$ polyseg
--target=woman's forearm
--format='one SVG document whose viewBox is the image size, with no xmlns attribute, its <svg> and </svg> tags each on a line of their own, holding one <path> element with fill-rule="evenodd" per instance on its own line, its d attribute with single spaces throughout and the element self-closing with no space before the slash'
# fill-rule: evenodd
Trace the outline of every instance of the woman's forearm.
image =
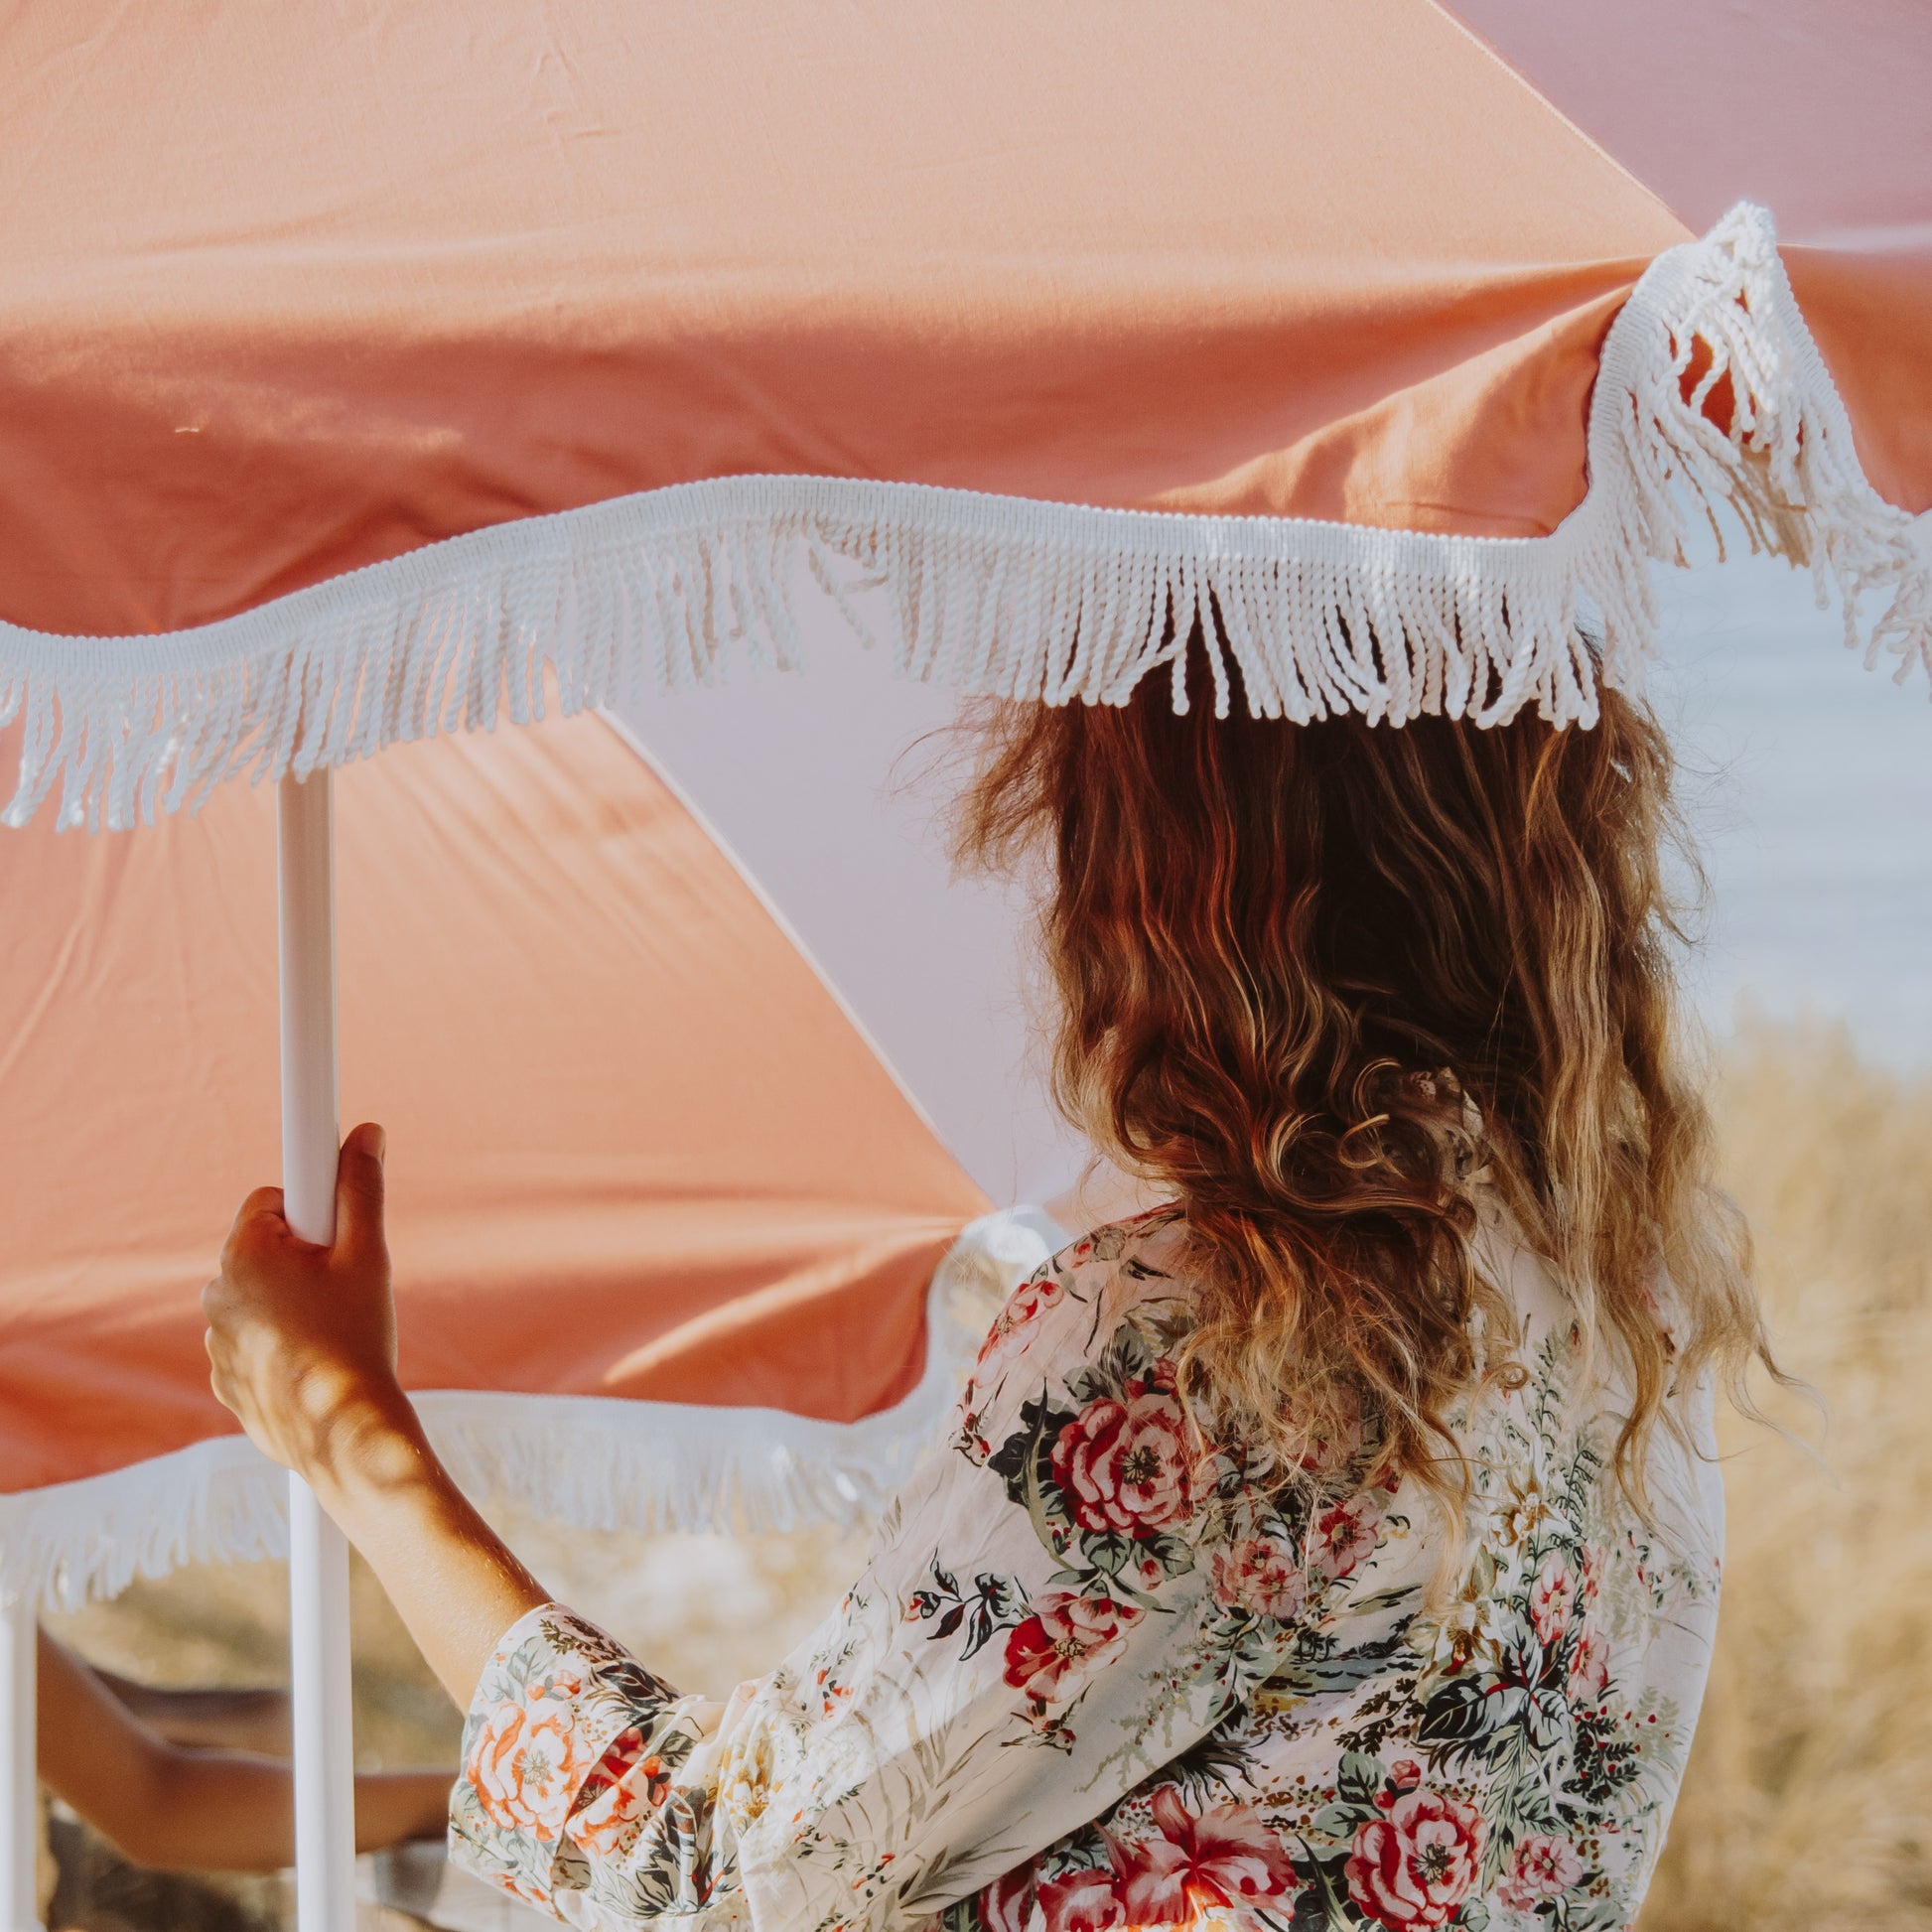
<svg viewBox="0 0 1932 1932">
<path fill-rule="evenodd" d="M 287 1867 L 294 1860 L 291 1774 L 286 1762 L 239 1753 L 179 1750 L 167 1752 L 157 1763 L 157 1778 L 143 1806 L 124 1804 L 103 1793 L 77 1808 L 132 1862 L 153 1869 L 268 1871 Z M 367 1853 L 408 1840 L 440 1837 L 445 1827 L 451 1776 L 441 1772 L 401 1771 L 357 1775 L 354 1796 L 356 1850 Z"/>
<path fill-rule="evenodd" d="M 83 1663 L 42 1632 L 38 1642 L 39 1703 L 38 1769 L 44 1782 L 136 1863 L 155 1868 L 270 1870 L 293 1860 L 290 1768 L 285 1760 L 246 1752 L 170 1744 L 126 1708 Z M 449 1772 L 409 1771 L 358 1775 L 355 1788 L 356 1837 L 360 1850 L 441 1834 L 452 1780 Z"/>
<path fill-rule="evenodd" d="M 479 1678 L 502 1634 L 526 1612 L 548 1600 L 548 1595 L 477 1512 L 436 1458 L 406 1398 L 385 1394 L 330 1432 L 330 1451 L 304 1469 L 320 1500 L 371 1567 L 436 1675 L 461 1708 L 468 1708 Z"/>
</svg>

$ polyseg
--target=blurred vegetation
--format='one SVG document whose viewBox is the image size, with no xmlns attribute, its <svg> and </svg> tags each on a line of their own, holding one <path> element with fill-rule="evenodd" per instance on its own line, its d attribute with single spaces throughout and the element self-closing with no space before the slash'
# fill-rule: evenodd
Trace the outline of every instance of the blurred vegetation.
<svg viewBox="0 0 1932 1932">
<path fill-rule="evenodd" d="M 1791 1439 L 1728 1417 L 1724 1424 L 1728 1533 L 1719 1643 L 1711 1685 L 1668 1844 L 1641 1922 L 1642 1932 L 1923 1932 L 1932 1927 L 1932 1081 L 1901 1081 L 1859 1061 L 1842 1035 L 1754 1029 L 1726 1056 L 1717 1098 L 1725 1178 L 1754 1225 L 1758 1278 L 1783 1366 L 1811 1383 L 1819 1402 L 1782 1394 L 1765 1405 Z"/>
</svg>

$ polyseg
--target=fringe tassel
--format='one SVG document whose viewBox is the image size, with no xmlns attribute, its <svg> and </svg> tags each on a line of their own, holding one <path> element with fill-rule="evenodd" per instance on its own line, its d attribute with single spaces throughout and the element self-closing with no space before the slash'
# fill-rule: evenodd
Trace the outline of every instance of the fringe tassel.
<svg viewBox="0 0 1932 1932">
<path fill-rule="evenodd" d="M 67 638 L 0 624 L 0 724 L 26 714 L 19 785 L 4 822 L 23 825 L 58 787 L 59 824 L 119 827 L 199 804 L 216 783 L 245 771 L 258 780 L 346 762 L 399 741 L 542 716 L 545 667 L 553 668 L 567 713 L 722 680 L 738 659 L 756 670 L 803 665 L 792 592 L 807 569 L 871 644 L 849 565 L 888 596 L 895 633 L 883 646 L 899 675 L 989 696 L 1123 704 L 1142 679 L 1166 669 L 1176 710 L 1187 709 L 1187 639 L 1200 628 L 1217 716 L 1230 709 L 1234 671 L 1253 714 L 1303 722 L 1350 712 L 1393 725 L 1430 712 L 1495 725 L 1530 707 L 1554 725 L 1594 723 L 1599 681 L 1634 690 L 1658 627 L 1647 560 L 1680 558 L 1687 509 L 1735 512 L 1751 545 L 1809 565 L 1844 601 L 1848 640 L 1857 641 L 1861 601 L 1889 593 L 1865 654 L 1932 666 L 1932 558 L 1863 478 L 1842 404 L 1794 303 L 1764 211 L 1741 204 L 1708 237 L 1658 257 L 1609 331 L 1591 407 L 1587 500 L 1547 539 L 1463 539 L 1302 520 L 1107 511 L 909 484 L 759 476 L 676 486 L 455 538 L 198 629 L 145 638 Z M 1714 391 L 1731 399 L 1727 428 L 1703 414 Z"/>
<path fill-rule="evenodd" d="M 1064 1237 L 1041 1214 L 1024 1209 L 992 1214 L 968 1225 L 935 1272 L 928 1298 L 926 1367 L 918 1386 L 896 1407 L 853 1424 L 822 1423 L 781 1412 L 599 1398 L 439 1391 L 414 1397 L 434 1446 L 461 1486 L 483 1508 L 516 1506 L 583 1529 L 759 1531 L 826 1520 L 844 1523 L 881 1508 L 947 1424 L 961 1379 L 1002 1301 Z M 241 1439 L 229 1436 L 99 1476 L 0 1499 L 0 1603 L 28 1595 L 49 1608 L 72 1608 L 189 1562 L 244 1561 L 287 1554 L 286 1475 Z"/>
</svg>

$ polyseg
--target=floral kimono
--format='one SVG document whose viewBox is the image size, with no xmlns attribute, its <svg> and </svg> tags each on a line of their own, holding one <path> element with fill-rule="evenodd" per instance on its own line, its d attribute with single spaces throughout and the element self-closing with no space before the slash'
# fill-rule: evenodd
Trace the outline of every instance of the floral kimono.
<svg viewBox="0 0 1932 1932">
<path fill-rule="evenodd" d="M 508 1630 L 477 1690 L 451 1819 L 453 1855 L 471 1870 L 586 1929 L 673 1916 L 704 1931 L 749 1921 L 760 1932 L 850 1932 L 943 1921 L 943 1932 L 1086 1932 L 1204 1923 L 1298 1932 L 1328 1928 L 1616 1928 L 1632 1920 L 1661 1844 L 1703 1688 L 1716 1616 L 1722 1502 L 1712 1463 L 1658 1435 L 1650 1474 L 1663 1536 L 1642 1528 L 1608 1471 L 1617 1401 L 1589 1377 L 1563 1292 L 1478 1185 L 1486 1266 L 1522 1319 L 1524 1385 L 1485 1393 L 1453 1421 L 1475 1469 L 1476 1497 L 1450 1588 L 1435 1587 L 1443 1533 L 1430 1509 L 1364 1481 L 1370 1452 L 1358 1440 L 1334 1446 L 1333 1478 L 1264 1486 L 1235 1451 L 1202 1456 L 1174 1392 L 1173 1350 L 1191 1321 L 1182 1222 L 1173 1209 L 1097 1232 L 1048 1262 L 1017 1291 L 987 1335 L 947 1452 L 933 1455 L 881 1522 L 866 1571 L 821 1629 L 773 1672 L 720 1702 L 681 1696 L 567 1608 L 544 1606 Z"/>
</svg>

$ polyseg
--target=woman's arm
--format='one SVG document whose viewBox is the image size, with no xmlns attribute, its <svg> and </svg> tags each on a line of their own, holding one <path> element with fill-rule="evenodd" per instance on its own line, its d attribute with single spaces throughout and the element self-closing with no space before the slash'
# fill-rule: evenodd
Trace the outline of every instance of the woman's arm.
<svg viewBox="0 0 1932 1932">
<path fill-rule="evenodd" d="M 383 1130 L 364 1124 L 345 1139 L 339 1163 L 337 1240 L 329 1249 L 300 1240 L 286 1222 L 280 1188 L 260 1188 L 243 1203 L 221 1255 L 221 1274 L 203 1291 L 214 1393 L 235 1413 L 258 1448 L 311 1482 L 324 1506 L 369 1563 L 431 1666 L 461 1707 L 467 1706 L 499 1636 L 547 1595 L 470 1505 L 435 1456 L 396 1377 L 393 1306 L 383 1218 Z"/>
<path fill-rule="evenodd" d="M 287 1764 L 249 1753 L 188 1748 L 170 1744 L 130 1713 L 86 1666 L 42 1632 L 38 1642 L 38 1754 L 41 1779 L 133 1863 L 155 1869 L 270 1870 L 286 1866 L 293 1859 L 292 1792 Z M 447 1772 L 409 1771 L 358 1775 L 354 1792 L 357 1851 L 378 1849 L 405 1839 L 438 1836 L 443 1829 L 451 1780 Z"/>
</svg>

